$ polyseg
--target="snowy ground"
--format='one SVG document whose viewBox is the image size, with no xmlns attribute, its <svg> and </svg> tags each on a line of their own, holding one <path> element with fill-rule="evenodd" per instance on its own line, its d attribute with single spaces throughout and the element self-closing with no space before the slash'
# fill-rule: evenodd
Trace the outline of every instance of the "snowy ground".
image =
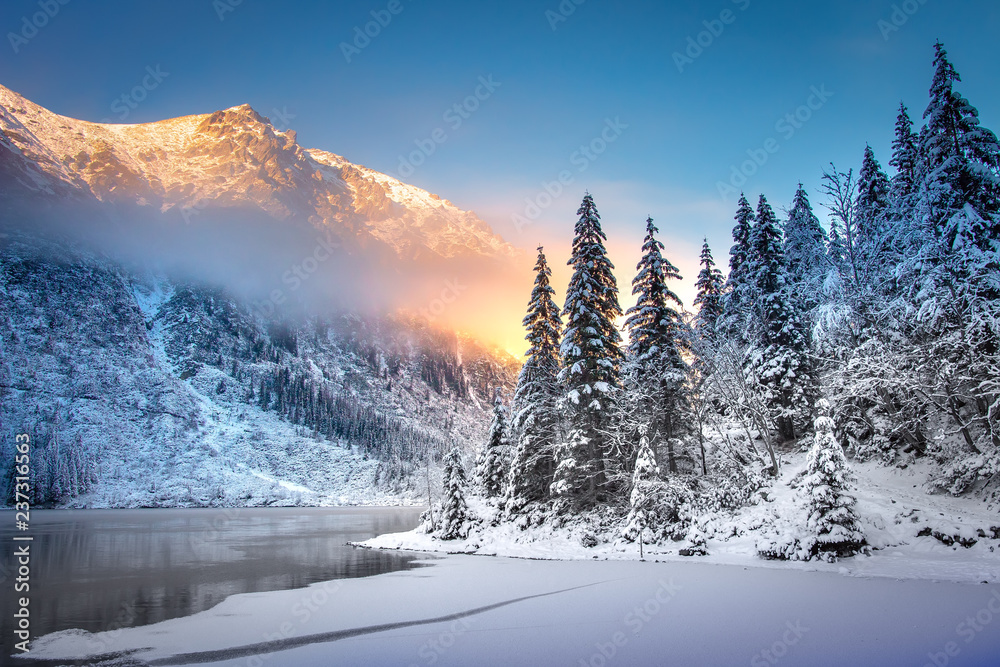
<svg viewBox="0 0 1000 667">
<path fill-rule="evenodd" d="M 783 474 L 769 490 L 770 501 L 743 510 L 734 517 L 713 519 L 707 526 L 709 555 L 695 558 L 701 562 L 757 567 L 822 571 L 867 577 L 938 580 L 971 583 L 1000 583 L 1000 539 L 994 538 L 993 528 L 1000 525 L 1000 512 L 975 498 L 956 498 L 945 494 L 929 495 L 925 488 L 926 470 L 915 466 L 903 471 L 872 463 L 851 465 L 857 476 L 857 506 L 869 543 L 875 548 L 870 557 L 860 556 L 833 563 L 764 561 L 757 556 L 755 546 L 760 534 L 756 529 L 774 516 L 796 517 L 795 493 L 787 483 L 804 465 L 804 456 L 795 454 L 786 463 Z M 443 542 L 417 531 L 379 536 L 364 543 L 366 547 L 507 556 L 526 558 L 638 560 L 638 545 L 620 540 L 588 549 L 580 543 L 584 533 L 579 526 L 525 532 L 508 524 L 474 531 L 468 539 Z M 645 546 L 646 559 L 666 561 L 691 561 L 677 554 L 684 542 Z M 975 543 L 967 549 L 959 544 L 946 545 L 932 534 L 936 533 L 946 539 L 960 538 Z M 472 508 L 485 515 L 483 505 L 472 499 Z"/>
<path fill-rule="evenodd" d="M 233 596 L 207 612 L 144 627 L 93 634 L 70 630 L 37 640 L 29 656 L 54 660 L 113 654 L 130 655 L 129 665 L 217 664 L 232 667 L 270 666 L 387 665 L 685 665 L 880 665 L 995 665 L 1000 652 L 1000 584 L 980 585 L 881 578 L 855 578 L 827 572 L 783 571 L 696 562 L 549 561 L 452 555 L 430 561 L 428 567 L 359 579 L 339 580 L 297 590 Z"/>
</svg>

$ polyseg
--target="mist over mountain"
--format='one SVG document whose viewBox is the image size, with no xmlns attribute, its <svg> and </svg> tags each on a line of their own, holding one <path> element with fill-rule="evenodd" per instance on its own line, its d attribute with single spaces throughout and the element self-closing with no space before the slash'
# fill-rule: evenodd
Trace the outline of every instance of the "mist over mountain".
<svg viewBox="0 0 1000 667">
<path fill-rule="evenodd" d="M 515 290 L 522 255 L 475 215 L 433 194 L 330 153 L 299 147 L 293 130 L 281 130 L 248 106 L 139 125 L 97 124 L 59 116 L 0 86 L 0 429 L 7 444 L 16 432 L 30 432 L 37 447 L 37 502 L 103 506 L 370 502 L 385 494 L 416 494 L 412 474 L 455 442 L 480 439 L 495 391 L 511 391 L 518 364 L 512 357 L 453 330 L 479 320 L 482 305 L 504 289 Z"/>
</svg>

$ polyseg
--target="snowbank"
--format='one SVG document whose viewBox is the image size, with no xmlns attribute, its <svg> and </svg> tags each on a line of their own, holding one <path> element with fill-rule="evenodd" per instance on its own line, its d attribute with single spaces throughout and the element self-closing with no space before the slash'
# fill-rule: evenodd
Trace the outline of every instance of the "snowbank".
<svg viewBox="0 0 1000 667">
<path fill-rule="evenodd" d="M 697 557 L 701 562 L 758 567 L 836 572 L 856 576 L 938 580 L 969 583 L 1000 582 L 1000 535 L 991 530 L 1000 524 L 1000 516 L 979 499 L 927 494 L 922 484 L 927 472 L 915 466 L 905 471 L 872 463 L 851 466 L 857 475 L 857 509 L 874 554 L 845 559 L 835 563 L 765 561 L 757 556 L 756 544 L 761 537 L 760 528 L 774 522 L 775 517 L 794 517 L 798 511 L 794 491 L 788 483 L 802 467 L 802 457 L 798 454 L 785 464 L 783 475 L 769 491 L 769 501 L 752 506 L 731 517 L 717 517 L 706 521 L 708 555 Z M 577 522 L 558 529 L 544 526 L 523 531 L 507 522 L 497 526 L 480 526 L 465 540 L 442 541 L 417 530 L 404 533 L 381 535 L 360 544 L 372 548 L 570 560 L 590 559 L 613 560 L 639 560 L 638 544 L 619 540 L 587 547 L 596 532 Z M 685 542 L 668 542 L 643 547 L 647 561 L 688 561 L 692 558 L 678 555 Z M 472 505 L 481 517 L 491 510 L 480 502 Z"/>
</svg>

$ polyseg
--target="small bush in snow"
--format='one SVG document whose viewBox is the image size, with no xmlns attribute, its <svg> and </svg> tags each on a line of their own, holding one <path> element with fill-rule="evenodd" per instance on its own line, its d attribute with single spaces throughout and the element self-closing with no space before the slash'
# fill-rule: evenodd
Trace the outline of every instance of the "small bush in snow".
<svg viewBox="0 0 1000 667">
<path fill-rule="evenodd" d="M 728 456 L 718 461 L 712 475 L 717 481 L 716 485 L 696 498 L 696 505 L 698 512 L 715 514 L 724 511 L 733 511 L 749 505 L 757 505 L 762 499 L 771 479 L 755 464 L 743 465 Z"/>
<path fill-rule="evenodd" d="M 692 523 L 685 539 L 687 546 L 679 550 L 679 555 L 684 556 L 702 556 L 708 554 L 707 545 L 707 536 L 698 523 Z"/>
<path fill-rule="evenodd" d="M 1000 455 L 994 454 L 979 454 L 962 458 L 947 467 L 941 476 L 933 482 L 935 487 L 956 496 L 963 494 L 982 482 L 988 482 L 1000 477 Z"/>
<path fill-rule="evenodd" d="M 816 538 L 808 535 L 799 522 L 794 523 L 786 519 L 775 517 L 770 524 L 762 533 L 762 537 L 756 544 L 757 553 L 760 557 L 770 560 L 810 560 L 815 556 Z"/>
</svg>

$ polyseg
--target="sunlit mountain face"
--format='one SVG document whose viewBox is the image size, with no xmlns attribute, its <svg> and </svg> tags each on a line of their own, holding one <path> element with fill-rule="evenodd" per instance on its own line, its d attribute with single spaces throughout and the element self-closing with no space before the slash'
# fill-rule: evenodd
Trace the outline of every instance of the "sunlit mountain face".
<svg viewBox="0 0 1000 667">
<path fill-rule="evenodd" d="M 456 329 L 519 354 L 523 346 L 520 320 L 532 278 L 525 254 L 502 239 L 472 211 L 463 210 L 446 199 L 350 161 L 336 153 L 300 147 L 293 130 L 280 130 L 249 106 L 135 125 L 98 124 L 59 116 L 0 86 L 0 201 L 7 223 L 70 237 L 124 261 L 198 278 L 232 289 L 252 299 L 264 314 L 325 311 L 333 307 L 373 313 L 400 312 L 421 317 L 438 327 Z"/>
</svg>

